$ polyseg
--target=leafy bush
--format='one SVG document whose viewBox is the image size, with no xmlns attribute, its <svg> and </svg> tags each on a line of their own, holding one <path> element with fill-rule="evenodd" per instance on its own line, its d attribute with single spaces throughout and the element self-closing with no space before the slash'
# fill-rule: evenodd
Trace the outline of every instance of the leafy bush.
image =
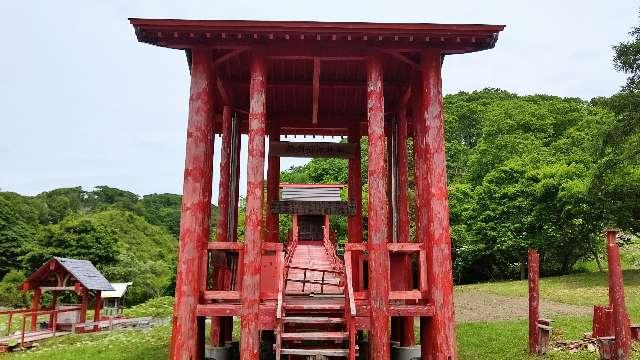
<svg viewBox="0 0 640 360">
<path fill-rule="evenodd" d="M 18 289 L 25 279 L 25 276 L 22 272 L 13 270 L 6 274 L 0 282 L 0 306 L 11 308 L 22 308 L 28 305 L 28 297 Z"/>
<path fill-rule="evenodd" d="M 130 308 L 124 310 L 124 315 L 130 317 L 146 317 L 163 318 L 173 316 L 174 298 L 169 296 L 165 296 L 152 299 L 144 303 L 136 305 Z"/>
</svg>

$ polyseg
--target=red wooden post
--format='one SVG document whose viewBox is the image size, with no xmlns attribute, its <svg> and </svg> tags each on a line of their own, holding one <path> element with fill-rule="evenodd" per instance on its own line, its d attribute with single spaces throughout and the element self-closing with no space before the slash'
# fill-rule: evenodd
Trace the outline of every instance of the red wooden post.
<svg viewBox="0 0 640 360">
<path fill-rule="evenodd" d="M 231 145 L 232 141 L 231 137 L 232 127 L 232 108 L 229 106 L 224 106 L 222 120 L 222 140 L 221 149 L 220 172 L 218 205 L 219 209 L 216 231 L 216 240 L 221 242 L 229 240 L 229 209 L 231 202 L 230 196 L 231 166 L 230 160 L 231 158 Z"/>
<path fill-rule="evenodd" d="M 419 235 L 426 241 L 427 279 L 430 299 L 437 310 L 432 318 L 425 321 L 426 329 L 422 334 L 423 358 L 456 360 L 454 317 L 452 266 L 447 181 L 441 78 L 441 50 L 423 50 L 421 63 L 422 77 L 422 111 L 417 119 L 422 123 L 417 127 L 422 132 L 418 137 L 422 159 L 415 164 L 425 164 L 426 180 L 423 176 L 419 181 L 427 181 L 423 186 L 428 191 L 419 193 L 421 205 L 426 202 L 426 226 Z"/>
<path fill-rule="evenodd" d="M 385 149 L 384 122 L 383 73 L 381 57 L 378 53 L 371 53 L 367 60 L 367 93 L 368 135 L 369 145 L 368 149 L 369 161 L 368 173 L 369 183 L 368 215 L 369 287 L 371 306 L 371 335 L 370 339 L 371 353 L 381 360 L 390 358 L 389 339 L 389 316 L 388 307 L 389 285 L 389 257 L 387 247 L 387 220 L 388 212 L 386 179 L 387 173 L 384 157 Z"/>
<path fill-rule="evenodd" d="M 245 239 L 244 272 L 242 286 L 242 293 L 243 314 L 241 318 L 241 333 L 240 358 L 247 360 L 258 360 L 260 347 L 259 322 L 260 269 L 261 259 L 263 195 L 264 189 L 264 177 L 266 96 L 266 70 L 265 57 L 262 49 L 255 50 L 251 59 L 250 72 L 251 79 L 250 88 L 250 99 L 248 141 L 247 185 L 246 222 Z"/>
<path fill-rule="evenodd" d="M 52 291 L 51 310 L 56 310 L 57 302 L 57 298 L 58 292 L 55 290 Z M 55 322 L 54 316 L 55 312 L 52 312 L 50 315 L 49 325 L 48 328 L 50 328 L 50 329 L 54 327 L 54 320 Z"/>
<path fill-rule="evenodd" d="M 213 128 L 212 79 L 213 71 L 209 54 L 205 49 L 193 49 L 192 54 L 191 79 L 184 178 L 180 230 L 179 252 L 177 270 L 172 336 L 170 351 L 170 360 L 183 360 L 199 359 L 201 356 L 199 344 L 204 339 L 198 339 L 198 321 L 196 317 L 196 310 L 201 292 L 205 285 L 205 273 L 201 272 L 206 265 L 206 246 L 210 233 L 209 223 L 210 219 L 213 158 Z"/>
<path fill-rule="evenodd" d="M 81 304 L 80 313 L 79 324 L 83 324 L 79 331 L 80 332 L 84 332 L 85 328 L 84 327 L 84 323 L 85 323 L 87 319 L 88 297 L 88 292 L 84 287 L 81 291 Z"/>
<path fill-rule="evenodd" d="M 622 269 L 621 268 L 619 248 L 617 242 L 617 236 L 618 232 L 615 230 L 606 230 L 607 243 L 609 294 L 609 299 L 613 314 L 613 319 L 615 335 L 615 347 L 613 360 L 625 360 L 629 359 L 631 347 L 631 337 L 629 320 L 626 309 Z"/>
<path fill-rule="evenodd" d="M 230 207 L 231 203 L 230 194 L 231 168 L 230 158 L 231 158 L 232 109 L 230 106 L 224 106 L 222 120 L 222 137 L 219 184 L 218 205 L 219 209 L 216 230 L 216 241 L 223 242 L 229 241 L 229 233 Z M 210 342 L 212 346 L 221 346 L 224 342 L 224 331 L 221 317 L 211 317 Z M 216 284 L 216 290 L 223 290 L 220 284 Z"/>
<path fill-rule="evenodd" d="M 22 319 L 21 334 L 20 348 L 24 348 L 24 341 L 26 329 L 26 317 L 23 313 Z"/>
<path fill-rule="evenodd" d="M 407 149 L 408 127 L 406 108 L 402 107 L 399 113 L 398 119 L 397 142 L 397 159 L 398 167 L 397 190 L 397 200 L 398 222 L 397 226 L 398 238 L 398 242 L 403 243 L 409 242 L 409 232 L 410 228 L 409 219 L 408 192 L 408 154 Z M 400 339 L 401 346 L 415 346 L 414 317 L 404 317 L 402 326 L 403 330 Z M 411 257 L 407 255 L 404 260 L 405 281 L 406 279 L 405 289 L 410 291 L 413 287 L 413 278 Z"/>
<path fill-rule="evenodd" d="M 279 200 L 280 167 L 280 157 L 276 156 L 268 156 L 267 183 L 267 203 L 270 204 L 272 202 Z M 267 241 L 272 242 L 279 242 L 279 214 L 270 212 L 267 207 L 266 217 Z M 269 141 L 279 141 L 279 127 L 275 124 L 270 126 Z"/>
<path fill-rule="evenodd" d="M 529 301 L 529 352 L 532 354 L 537 354 L 539 345 L 538 332 L 539 306 L 539 257 L 538 252 L 534 249 L 530 249 L 528 253 L 528 279 Z"/>
<path fill-rule="evenodd" d="M 11 330 L 13 318 L 13 312 L 9 311 L 7 325 L 7 334 L 5 335 L 9 336 L 11 334 Z"/>
<path fill-rule="evenodd" d="M 93 331 L 98 331 L 99 329 L 99 323 L 100 321 L 102 304 L 101 291 L 96 291 L 95 295 L 94 314 L 93 320 L 94 324 Z"/>
<path fill-rule="evenodd" d="M 360 124 L 358 123 L 349 128 L 348 141 L 350 143 L 357 144 L 358 152 L 357 150 L 355 157 L 348 159 L 348 199 L 356 204 L 356 214 L 348 217 L 348 242 L 361 243 L 363 234 L 362 225 L 362 195 L 361 172 L 360 132 Z M 352 270 L 353 286 L 355 290 L 361 290 L 362 285 L 359 280 L 361 275 L 360 263 L 358 254 L 354 252 L 351 260 L 354 265 Z"/>
<path fill-rule="evenodd" d="M 238 239 L 237 234 L 238 217 L 239 211 L 238 212 L 239 198 L 240 167 L 241 141 L 241 137 L 239 129 L 236 135 L 236 140 L 237 148 L 233 149 L 235 157 L 235 170 L 233 168 L 232 171 L 235 171 L 234 177 L 234 184 L 235 188 L 234 196 L 232 200 L 233 201 L 234 213 L 233 211 L 234 216 L 233 225 L 231 231 L 233 231 L 233 238 L 236 243 Z"/>
<path fill-rule="evenodd" d="M 37 323 L 38 315 L 37 313 L 39 309 L 41 299 L 42 291 L 40 288 L 36 287 L 34 290 L 34 293 L 32 298 L 32 302 L 31 311 L 33 312 L 31 315 L 31 319 L 30 330 L 32 331 L 36 331 L 37 327 Z"/>
</svg>

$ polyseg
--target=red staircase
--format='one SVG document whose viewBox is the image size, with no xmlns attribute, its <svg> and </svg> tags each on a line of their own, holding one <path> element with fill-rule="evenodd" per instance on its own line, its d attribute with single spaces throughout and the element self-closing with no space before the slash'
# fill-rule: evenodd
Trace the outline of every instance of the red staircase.
<svg viewBox="0 0 640 360">
<path fill-rule="evenodd" d="M 282 302 L 278 307 L 275 351 L 277 360 L 285 356 L 291 359 L 315 357 L 348 357 L 355 360 L 355 330 L 349 324 L 345 311 L 346 299 L 344 290 L 346 281 L 344 267 L 341 261 L 336 254 L 334 245 L 327 232 L 323 241 L 292 241 L 289 245 L 285 260 L 284 283 Z"/>
</svg>

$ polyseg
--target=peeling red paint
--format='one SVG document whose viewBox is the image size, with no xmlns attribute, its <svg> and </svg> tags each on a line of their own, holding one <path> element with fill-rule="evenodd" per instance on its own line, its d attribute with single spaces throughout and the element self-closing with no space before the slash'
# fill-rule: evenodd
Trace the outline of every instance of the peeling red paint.
<svg viewBox="0 0 640 360">
<path fill-rule="evenodd" d="M 280 167 L 280 157 L 276 156 L 268 156 L 267 183 L 267 198 L 268 204 L 279 200 Z M 279 214 L 268 211 L 267 210 L 266 217 L 267 241 L 272 242 L 279 242 Z M 275 141 L 279 140 L 279 127 L 275 124 L 271 124 L 269 130 L 270 130 L 269 135 L 271 141 Z"/>
<path fill-rule="evenodd" d="M 539 311 L 539 256 L 537 250 L 531 249 L 528 254 L 528 280 L 529 302 L 529 352 L 532 354 L 537 354 L 539 342 L 538 335 L 538 319 L 540 318 Z"/>
<path fill-rule="evenodd" d="M 355 157 L 348 159 L 348 196 L 349 200 L 356 204 L 356 214 L 348 218 L 348 242 L 360 243 L 363 241 L 362 214 L 362 195 L 361 172 L 360 129 L 359 124 L 350 126 L 348 139 L 349 143 L 357 144 L 357 149 Z M 354 289 L 361 290 L 361 284 L 360 280 L 361 274 L 360 263 L 358 254 L 352 253 L 352 263 L 355 264 L 352 272 Z"/>
<path fill-rule="evenodd" d="M 409 231 L 410 227 L 409 220 L 408 191 L 409 187 L 408 178 L 408 153 L 407 148 L 408 128 L 407 109 L 403 106 L 400 110 L 398 116 L 398 130 L 397 134 L 398 148 L 397 152 L 398 174 L 397 204 L 398 218 L 398 242 L 403 243 L 409 242 Z M 411 346 L 415 345 L 414 317 L 403 317 L 400 341 L 400 346 Z M 410 256 L 404 256 L 403 273 L 405 280 L 405 290 L 411 290 L 413 287 L 412 265 Z"/>
<path fill-rule="evenodd" d="M 421 324 L 422 355 L 423 359 L 444 360 L 456 360 L 454 318 L 452 266 L 447 183 L 441 77 L 441 54 L 439 50 L 423 50 L 421 64 L 422 84 L 421 91 L 422 105 L 419 112 L 417 128 L 419 132 L 417 138 L 419 143 L 416 164 L 424 164 L 423 169 L 417 170 L 420 174 L 416 181 L 422 182 L 418 196 L 418 207 L 425 207 L 420 212 L 420 227 L 418 235 L 425 243 L 427 272 L 428 297 L 437 310 L 431 319 L 422 319 Z"/>
<path fill-rule="evenodd" d="M 216 240 L 223 242 L 230 240 L 228 236 L 230 196 L 229 192 L 231 173 L 230 163 L 231 151 L 231 126 L 232 108 L 224 105 L 222 117 L 222 137 L 218 202 L 219 209 L 218 214 L 216 230 Z M 225 341 L 225 331 L 223 323 L 223 318 L 219 317 L 211 317 L 210 342 L 212 346 L 221 346 Z M 216 290 L 224 290 L 218 287 Z"/>
<path fill-rule="evenodd" d="M 381 56 L 376 53 L 369 55 L 367 62 L 367 98 L 369 154 L 368 181 L 369 179 L 368 220 L 369 281 L 369 287 L 371 311 L 371 335 L 370 339 L 371 351 L 375 359 L 388 359 L 390 355 L 389 342 L 389 322 L 388 302 L 389 288 L 389 258 L 387 248 L 387 221 L 388 211 L 386 178 L 387 174 L 384 154 L 385 150 L 383 81 L 383 72 Z"/>
<path fill-rule="evenodd" d="M 180 231 L 179 251 L 176 281 L 176 292 L 170 353 L 170 360 L 190 360 L 199 359 L 201 355 L 196 341 L 198 334 L 196 319 L 196 308 L 201 293 L 204 289 L 203 261 L 206 255 L 206 243 L 209 239 L 209 223 L 210 213 L 213 159 L 213 142 L 212 83 L 213 72 L 208 51 L 195 48 L 192 52 L 192 61 L 188 124 Z"/>
<path fill-rule="evenodd" d="M 241 296 L 243 307 L 243 312 L 241 318 L 241 329 L 240 358 L 248 360 L 258 360 L 260 348 L 259 323 L 260 269 L 261 259 L 263 195 L 264 182 L 265 134 L 266 106 L 265 100 L 266 90 L 266 64 L 264 54 L 257 49 L 252 55 L 250 70 L 251 81 L 250 88 L 249 132 L 248 145 L 246 221 L 245 238 L 244 272 L 242 282 L 242 291 Z"/>
<path fill-rule="evenodd" d="M 618 232 L 614 230 L 607 230 L 606 235 L 607 247 L 609 286 L 609 300 L 612 311 L 615 339 L 614 351 L 612 353 L 612 360 L 626 360 L 630 358 L 631 344 L 631 333 L 628 315 L 626 310 L 623 277 L 620 259 L 619 247 L 617 243 L 617 238 Z"/>
</svg>

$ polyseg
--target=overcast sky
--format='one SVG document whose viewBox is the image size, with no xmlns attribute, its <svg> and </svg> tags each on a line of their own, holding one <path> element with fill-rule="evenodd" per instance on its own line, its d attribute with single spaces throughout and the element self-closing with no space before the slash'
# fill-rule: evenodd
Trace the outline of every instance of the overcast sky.
<svg viewBox="0 0 640 360">
<path fill-rule="evenodd" d="M 189 79 L 184 52 L 137 43 L 127 17 L 164 18 L 409 22 L 471 23 L 506 24 L 495 49 L 473 54 L 446 57 L 443 71 L 444 91 L 450 93 L 495 87 L 521 94 L 541 93 L 587 99 L 614 94 L 626 78 L 613 70 L 611 46 L 627 39 L 627 32 L 638 23 L 638 3 L 630 0 L 603 1 L 599 0 L 482 0 L 419 0 L 313 1 L 245 0 L 219 1 L 99 0 L 61 1 L 1 0 L 0 5 L 0 33 L 3 39 L 0 51 L 0 190 L 33 195 L 56 187 L 110 185 L 142 194 L 168 192 L 181 194 Z M 217 200 L 217 178 L 214 178 L 214 204 Z M 287 168 L 295 163 L 283 161 L 282 167 Z M 216 147 L 216 169 L 220 151 Z"/>
</svg>

